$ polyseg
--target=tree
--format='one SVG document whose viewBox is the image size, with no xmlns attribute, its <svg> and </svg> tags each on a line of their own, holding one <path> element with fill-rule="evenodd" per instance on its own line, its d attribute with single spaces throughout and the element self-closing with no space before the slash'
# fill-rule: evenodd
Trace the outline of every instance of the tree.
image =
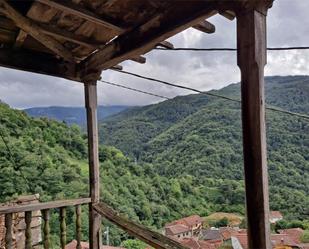
<svg viewBox="0 0 309 249">
<path fill-rule="evenodd" d="M 147 246 L 148 245 L 143 242 L 138 240 L 133 239 L 129 239 L 122 242 L 121 246 L 122 246 L 128 249 L 145 249 Z"/>
</svg>

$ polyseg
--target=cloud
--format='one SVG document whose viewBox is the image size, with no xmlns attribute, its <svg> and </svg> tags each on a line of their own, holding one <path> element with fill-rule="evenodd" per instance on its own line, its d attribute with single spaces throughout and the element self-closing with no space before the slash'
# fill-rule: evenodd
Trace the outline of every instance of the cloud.
<svg viewBox="0 0 309 249">
<path fill-rule="evenodd" d="M 129 61 L 122 63 L 125 70 L 175 83 L 192 87 L 202 90 L 219 89 L 231 83 L 239 81 L 240 75 L 236 59 L 236 52 L 220 52 L 166 51 L 155 50 L 145 55 L 148 63 L 142 65 Z M 33 106 L 65 105 L 80 106 L 84 104 L 83 87 L 81 83 L 74 83 L 66 80 L 7 69 L 0 67 L 0 98 L 14 107 L 20 108 Z M 309 44 L 309 21 L 307 17 L 309 10 L 309 1 L 297 0 L 281 0 L 275 2 L 268 15 L 268 43 L 269 47 L 280 46 L 304 46 Z M 218 15 L 209 19 L 216 25 L 216 33 L 207 35 L 191 28 L 175 36 L 170 39 L 176 47 L 236 47 L 236 21 L 230 21 Z M 268 56 L 268 63 L 265 69 L 265 75 L 282 75 L 309 74 L 309 51 L 269 51 Z M 162 99 L 99 83 L 98 88 L 98 98 L 100 104 L 143 105 L 158 102 Z M 106 80 L 170 97 L 187 94 L 192 92 L 162 85 L 111 71 L 103 71 L 102 78 Z"/>
</svg>

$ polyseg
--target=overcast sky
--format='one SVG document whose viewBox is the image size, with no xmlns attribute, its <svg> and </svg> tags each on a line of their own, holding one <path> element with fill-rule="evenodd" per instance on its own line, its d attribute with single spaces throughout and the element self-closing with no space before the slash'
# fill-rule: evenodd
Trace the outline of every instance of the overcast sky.
<svg viewBox="0 0 309 249">
<path fill-rule="evenodd" d="M 146 55 L 147 61 L 144 65 L 132 62 L 126 62 L 122 64 L 125 70 L 204 90 L 219 89 L 231 83 L 238 82 L 240 78 L 239 71 L 236 62 L 236 52 L 192 52 L 160 51 L 156 50 Z M 16 108 L 24 108 L 36 106 L 80 106 L 84 105 L 83 88 L 81 84 L 57 78 L 8 69 L 0 67 L 0 99 Z M 276 0 L 268 15 L 268 47 L 293 46 L 309 46 L 309 0 Z M 177 47 L 197 47 L 201 48 L 214 47 L 236 47 L 236 21 L 230 21 L 220 16 L 216 16 L 209 19 L 216 27 L 216 34 L 205 34 L 195 30 L 189 29 L 171 38 L 170 41 Z M 265 69 L 266 75 L 294 75 L 298 74 L 309 75 L 309 51 L 273 51 L 268 53 L 268 63 Z M 157 98 L 98 83 L 99 104 L 110 105 L 144 105 L 161 101 Z M 103 79 L 116 83 L 122 84 L 170 97 L 187 94 L 192 92 L 177 89 L 142 80 L 111 71 L 105 71 L 102 75 Z"/>
</svg>

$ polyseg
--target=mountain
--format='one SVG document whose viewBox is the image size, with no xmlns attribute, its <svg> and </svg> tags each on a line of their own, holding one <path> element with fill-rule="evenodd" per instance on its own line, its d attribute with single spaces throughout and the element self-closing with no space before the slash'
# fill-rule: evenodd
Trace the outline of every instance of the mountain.
<svg viewBox="0 0 309 249">
<path fill-rule="evenodd" d="M 108 118 L 100 126 L 100 136 L 107 142 L 123 149 L 125 154 L 113 147 L 100 144 L 99 148 L 101 193 L 102 200 L 132 219 L 158 230 L 166 223 L 175 219 L 194 214 L 206 216 L 214 212 L 234 212 L 244 215 L 244 186 L 242 170 L 240 119 L 239 105 L 201 95 L 188 95 L 154 105 L 131 108 Z M 39 193 L 42 201 L 80 197 L 88 195 L 89 188 L 88 183 L 87 146 L 86 135 L 76 126 L 70 126 L 52 119 L 31 117 L 22 111 L 12 109 L 4 103 L 0 103 L 0 202 L 6 201 L 18 195 Z M 297 117 L 267 112 L 270 185 L 271 209 L 282 211 L 289 226 L 299 226 L 309 229 L 308 200 L 309 122 Z M 275 95 L 286 96 L 294 111 L 302 110 L 307 114 L 308 92 L 308 77 L 273 77 L 267 79 L 268 99 L 278 104 L 287 105 L 283 97 L 277 99 Z M 51 239 L 54 247 L 59 247 L 59 233 L 58 212 L 51 211 Z M 120 245 L 128 236 L 108 223 L 111 228 L 110 233 L 111 244 Z M 74 235 L 74 210 L 68 209 L 67 222 L 67 237 L 70 241 Z M 216 92 L 237 98 L 239 94 L 239 85 L 235 84 Z M 87 240 L 87 213 L 84 209 L 82 221 L 83 240 Z M 292 91 L 299 91 L 298 95 L 293 97 L 288 94 Z"/>
<path fill-rule="evenodd" d="M 36 107 L 25 109 L 23 110 L 32 117 L 46 117 L 65 122 L 68 124 L 76 124 L 82 127 L 86 125 L 86 112 L 84 107 L 68 107 L 54 106 L 49 107 Z M 98 106 L 98 120 L 102 120 L 109 116 L 113 115 L 129 108 L 129 106 L 120 106 L 117 105 L 113 106 Z"/>
<path fill-rule="evenodd" d="M 0 203 L 21 195 L 39 193 L 41 201 L 45 201 L 83 197 L 88 196 L 89 187 L 88 182 L 89 176 L 87 160 L 87 146 L 86 135 L 81 132 L 78 126 L 68 126 L 62 122 L 44 118 L 32 118 L 22 111 L 12 109 L 4 103 L 0 103 Z M 112 147 L 100 145 L 99 149 L 101 188 L 101 199 L 122 213 L 134 220 L 158 230 L 163 227 L 165 223 L 188 215 L 197 214 L 205 216 L 213 212 L 221 210 L 244 213 L 243 204 L 244 200 L 243 183 L 234 180 L 226 181 L 223 185 L 221 179 L 200 178 L 198 182 L 193 176 L 182 176 L 175 178 L 171 178 L 159 175 L 151 163 L 137 163 L 131 160 L 120 151 Z M 53 248 L 59 248 L 59 218 L 57 210 L 51 210 L 51 237 Z M 67 208 L 67 237 L 68 241 L 73 239 L 75 229 L 74 210 Z M 112 244 L 118 245 L 129 236 L 107 223 L 110 228 L 110 240 Z M 83 240 L 87 240 L 88 232 L 87 206 L 82 211 Z M 234 200 L 226 208 L 219 196 L 228 196 Z M 233 193 L 224 190 L 228 184 L 236 188 Z"/>
<path fill-rule="evenodd" d="M 177 97 L 154 105 L 130 109 L 108 118 L 100 124 L 100 136 L 103 143 L 117 147 L 127 155 L 138 161 L 152 164 L 157 174 L 171 178 L 177 178 L 189 175 L 197 178 L 208 177 L 212 179 L 231 180 L 242 182 L 243 177 L 242 154 L 242 142 L 240 108 L 239 104 L 200 94 Z M 268 160 L 270 180 L 271 208 L 282 211 L 288 216 L 308 219 L 309 207 L 309 156 L 309 121 L 301 118 L 271 111 L 266 111 L 267 125 Z M 306 114 L 309 114 L 309 76 L 292 76 L 282 77 L 276 76 L 274 77 L 266 77 L 266 101 L 268 105 Z M 240 94 L 240 84 L 233 84 L 220 90 L 212 92 L 239 99 Z M 227 198 L 224 202 L 227 206 L 232 201 Z"/>
</svg>

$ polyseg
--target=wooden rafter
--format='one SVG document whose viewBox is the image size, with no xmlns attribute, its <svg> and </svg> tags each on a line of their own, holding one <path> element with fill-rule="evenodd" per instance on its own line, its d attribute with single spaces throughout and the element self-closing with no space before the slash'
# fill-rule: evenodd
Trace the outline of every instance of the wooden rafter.
<svg viewBox="0 0 309 249">
<path fill-rule="evenodd" d="M 220 11 L 219 14 L 230 20 L 234 20 L 236 16 L 236 14 L 232 11 L 228 11 L 228 10 L 226 11 Z"/>
<path fill-rule="evenodd" d="M 69 61 L 74 61 L 74 57 L 72 53 L 68 50 L 59 42 L 53 38 L 48 36 L 44 34 L 40 31 L 40 27 L 30 19 L 22 15 L 17 11 L 5 0 L 0 0 L 1 9 L 5 15 L 9 18 L 21 29 L 30 35 L 52 51 L 61 57 Z"/>
<path fill-rule="evenodd" d="M 198 2 L 193 5 L 190 5 L 191 9 L 183 8 L 180 13 L 177 13 L 177 17 L 171 17 L 174 8 L 168 8 L 165 13 L 154 17 L 144 24 L 128 33 L 123 35 L 120 35 L 97 52 L 91 55 L 81 63 L 81 68 L 82 74 L 87 74 L 89 70 L 102 70 L 107 69 L 127 59 L 133 58 L 134 56 L 145 53 L 149 51 L 163 40 L 167 39 L 175 34 L 188 28 L 217 13 L 210 5 L 203 2 Z"/>
<path fill-rule="evenodd" d="M 94 23 L 98 24 L 116 31 L 120 33 L 124 32 L 126 30 L 123 28 L 114 22 L 116 21 L 109 20 L 111 19 L 110 18 L 104 17 L 98 15 L 93 12 L 87 10 L 81 6 L 77 4 L 75 4 L 71 1 L 65 0 L 36 0 L 41 3 L 57 9 L 80 17 Z"/>
<path fill-rule="evenodd" d="M 142 56 L 136 56 L 132 58 L 129 59 L 136 62 L 142 64 L 146 63 L 146 58 Z"/>
<path fill-rule="evenodd" d="M 92 48 L 96 48 L 100 46 L 100 45 L 98 42 L 97 44 L 93 42 L 94 41 L 84 36 L 73 33 L 65 30 L 66 29 L 61 29 L 55 26 L 53 26 L 45 24 L 37 24 L 40 29 L 41 32 L 48 35 L 52 36 L 69 41 L 87 47 Z"/>
<path fill-rule="evenodd" d="M 54 56 L 49 54 L 38 52 L 32 50 L 20 49 L 0 48 L 0 66 L 8 67 L 10 68 L 37 73 L 54 76 L 72 80 L 76 81 L 80 81 L 75 69 L 75 64 L 71 63 L 58 59 Z"/>
<path fill-rule="evenodd" d="M 193 27 L 193 28 L 198 30 L 202 32 L 210 34 L 215 32 L 215 25 L 214 25 L 211 23 L 205 20 L 203 20 L 203 21 L 191 27 Z"/>
<path fill-rule="evenodd" d="M 167 41 L 161 41 L 163 42 L 159 42 L 156 46 L 157 46 L 169 49 L 173 49 L 174 47 L 174 46 L 171 42 Z"/>
<path fill-rule="evenodd" d="M 16 48 L 21 47 L 27 37 L 27 33 L 22 30 L 20 30 L 16 38 L 15 45 Z"/>
</svg>

